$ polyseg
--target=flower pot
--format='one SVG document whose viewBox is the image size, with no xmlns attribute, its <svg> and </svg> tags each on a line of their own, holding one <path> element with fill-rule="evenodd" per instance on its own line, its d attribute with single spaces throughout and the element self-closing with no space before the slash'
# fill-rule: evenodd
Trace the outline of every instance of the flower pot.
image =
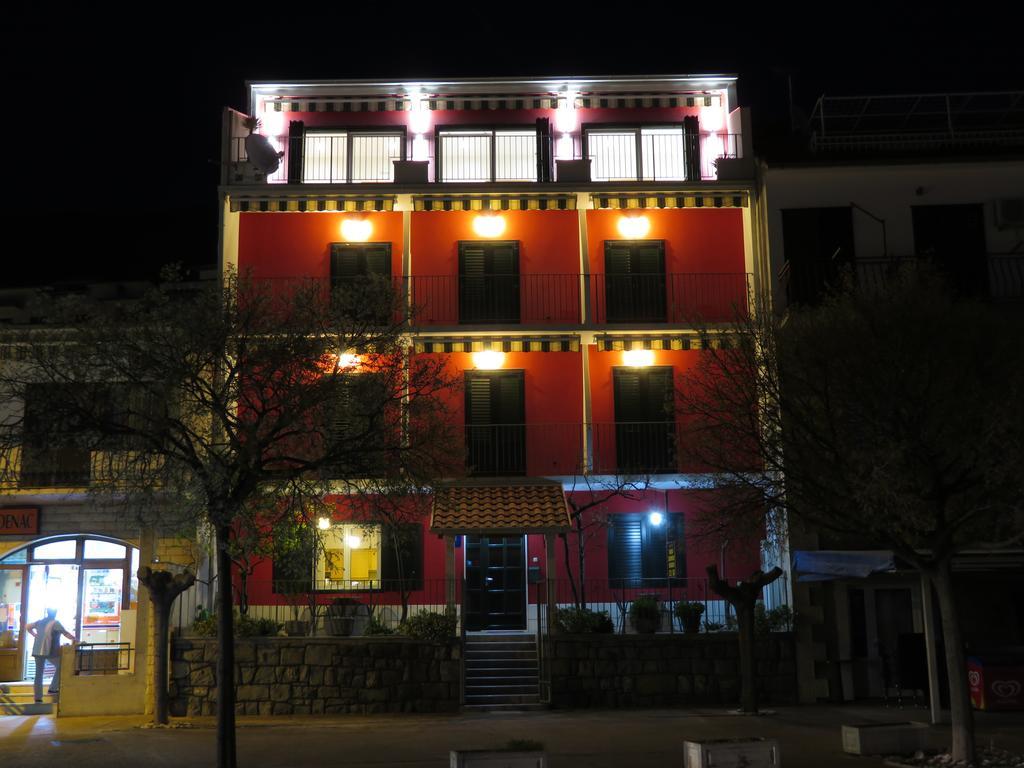
<svg viewBox="0 0 1024 768">
<path fill-rule="evenodd" d="M 682 627 L 685 634 L 695 634 L 700 632 L 702 614 L 697 614 L 695 615 L 687 615 L 681 618 Z"/>
<path fill-rule="evenodd" d="M 653 617 L 638 617 L 634 623 L 635 628 L 638 633 L 645 634 L 652 634 L 656 632 L 660 623 L 659 618 Z"/>
<path fill-rule="evenodd" d="M 309 631 L 309 621 L 293 620 L 288 620 L 284 624 L 285 633 L 291 637 L 297 637 L 306 636 Z"/>
</svg>

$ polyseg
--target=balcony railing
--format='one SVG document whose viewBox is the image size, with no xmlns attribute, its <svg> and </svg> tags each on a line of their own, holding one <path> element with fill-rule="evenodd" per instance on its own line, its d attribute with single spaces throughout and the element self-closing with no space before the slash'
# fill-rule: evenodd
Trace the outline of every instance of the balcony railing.
<svg viewBox="0 0 1024 768">
<path fill-rule="evenodd" d="M 858 289 L 873 290 L 884 286 L 897 272 L 901 265 L 930 262 L 938 272 L 946 274 L 953 288 L 963 295 L 984 296 L 997 301 L 1024 300 L 1024 254 L 1012 253 L 1008 254 L 987 254 L 984 259 L 970 260 L 966 257 L 961 264 L 938 263 L 924 256 L 911 256 L 880 258 L 858 258 L 851 262 L 827 261 L 804 263 L 787 262 L 779 273 L 788 304 L 817 303 L 827 290 L 839 287 L 843 280 L 851 280 Z"/>
<path fill-rule="evenodd" d="M 465 467 L 468 475 L 485 477 L 570 475 L 586 471 L 596 474 L 622 474 L 633 475 L 675 473 L 681 470 L 677 422 L 624 422 L 464 425 Z"/>
<path fill-rule="evenodd" d="M 285 300 L 300 289 L 320 301 L 337 300 L 363 318 L 374 312 L 378 324 L 399 323 L 408 311 L 416 326 L 502 325 L 581 326 L 584 322 L 581 309 L 587 296 L 587 324 L 688 324 L 704 322 L 728 322 L 748 313 L 752 277 L 747 273 L 588 274 L 563 273 L 559 274 L 417 275 L 407 277 L 295 278 L 259 280 L 267 297 Z M 395 313 L 381 312 L 379 308 L 386 305 L 390 291 Z M 376 298 L 366 302 L 368 292 Z"/>
</svg>

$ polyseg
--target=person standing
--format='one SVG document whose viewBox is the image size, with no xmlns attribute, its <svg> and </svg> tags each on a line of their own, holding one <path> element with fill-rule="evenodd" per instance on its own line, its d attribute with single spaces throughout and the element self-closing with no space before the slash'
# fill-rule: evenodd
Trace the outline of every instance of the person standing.
<svg viewBox="0 0 1024 768">
<path fill-rule="evenodd" d="M 55 608 L 47 608 L 45 618 L 27 625 L 26 629 L 34 638 L 32 653 L 35 660 L 34 693 L 35 702 L 42 702 L 42 688 L 45 665 L 48 660 L 54 667 L 54 674 L 48 692 L 53 695 L 59 693 L 60 673 L 61 634 L 74 643 L 76 638 L 65 629 L 57 619 Z"/>
</svg>

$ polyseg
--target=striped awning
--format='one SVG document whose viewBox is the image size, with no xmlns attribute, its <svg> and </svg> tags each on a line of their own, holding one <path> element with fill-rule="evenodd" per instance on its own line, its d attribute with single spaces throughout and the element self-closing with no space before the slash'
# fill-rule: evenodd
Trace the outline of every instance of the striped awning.
<svg viewBox="0 0 1024 768">
<path fill-rule="evenodd" d="M 697 333 L 684 333 L 667 335 L 628 335 L 606 334 L 599 335 L 594 339 L 599 351 L 626 351 L 636 349 L 665 350 L 693 350 L 728 347 L 729 339 L 725 334 L 705 335 Z"/>
<path fill-rule="evenodd" d="M 415 342 L 416 353 L 447 352 L 476 352 L 490 350 L 509 352 L 577 352 L 580 348 L 579 338 L 575 336 L 495 336 L 491 337 L 441 337 L 429 339 L 418 338 Z"/>
<path fill-rule="evenodd" d="M 231 200 L 231 211 L 236 212 L 359 212 L 392 211 L 396 202 L 394 195 L 286 195 L 259 194 L 261 195 L 232 195 Z"/>
<path fill-rule="evenodd" d="M 692 208 L 732 208 L 747 207 L 749 203 L 746 192 L 697 193 L 693 192 L 660 192 L 656 193 L 640 192 L 598 192 L 592 194 L 593 207 L 597 209 Z"/>
<path fill-rule="evenodd" d="M 413 196 L 414 210 L 419 211 L 479 211 L 554 210 L 576 210 L 576 196 L 572 194 L 536 194 L 520 195 L 510 194 L 488 195 L 452 194 L 418 195 Z"/>
<path fill-rule="evenodd" d="M 359 96 L 348 96 L 305 98 L 280 97 L 266 100 L 266 110 L 278 112 L 308 112 L 339 113 L 397 111 L 411 111 L 411 100 L 404 96 L 392 94 L 373 97 Z M 432 111 L 447 110 L 500 110 L 555 109 L 559 106 L 560 94 L 552 93 L 532 94 L 462 94 L 458 95 L 428 94 L 421 98 L 422 107 Z M 637 93 L 583 93 L 576 96 L 576 106 L 580 108 L 671 108 L 721 106 L 721 96 L 716 94 Z"/>
</svg>

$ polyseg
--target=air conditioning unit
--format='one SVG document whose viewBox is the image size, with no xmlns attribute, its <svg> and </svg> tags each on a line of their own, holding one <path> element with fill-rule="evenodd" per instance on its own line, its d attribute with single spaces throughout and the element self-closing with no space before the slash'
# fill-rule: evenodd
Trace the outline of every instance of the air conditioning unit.
<svg viewBox="0 0 1024 768">
<path fill-rule="evenodd" d="M 995 221 L 997 229 L 1001 230 L 1021 228 L 1024 227 L 1024 198 L 1004 198 L 995 200 Z"/>
</svg>

